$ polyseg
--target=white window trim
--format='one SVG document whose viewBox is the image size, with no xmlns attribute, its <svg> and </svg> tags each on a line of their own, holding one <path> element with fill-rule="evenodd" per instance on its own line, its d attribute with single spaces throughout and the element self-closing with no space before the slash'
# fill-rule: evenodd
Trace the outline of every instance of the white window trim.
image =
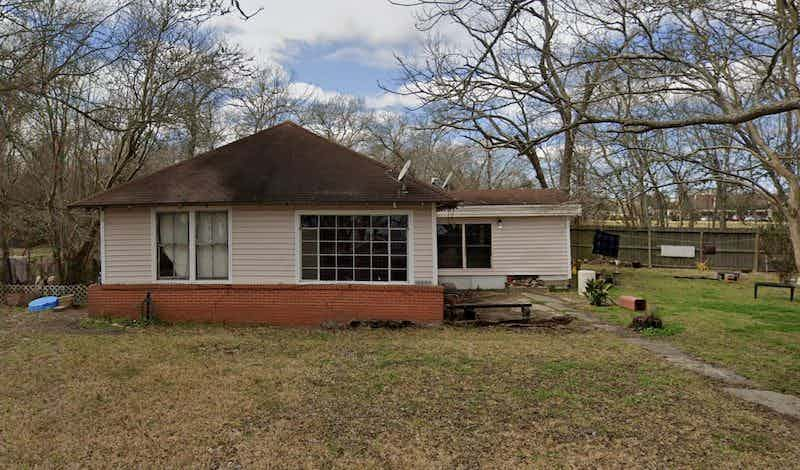
<svg viewBox="0 0 800 470">
<path fill-rule="evenodd" d="M 233 224 L 232 208 L 228 206 L 170 207 L 151 208 L 151 236 L 152 258 L 152 269 L 151 278 L 154 283 L 163 284 L 231 284 L 233 280 L 232 261 L 233 232 L 232 228 Z M 196 248 L 195 244 L 196 234 L 196 212 L 227 212 L 228 222 L 227 226 L 228 232 L 228 277 L 224 279 L 196 279 Z M 189 213 L 189 279 L 158 279 L 158 270 L 157 221 L 157 214 L 164 212 L 180 212 Z"/>
<path fill-rule="evenodd" d="M 389 210 L 296 210 L 294 221 L 295 279 L 297 284 L 335 284 L 344 285 L 351 284 L 374 285 L 414 285 L 414 219 L 412 210 L 403 210 L 391 209 Z M 408 216 L 407 239 L 407 281 L 336 281 L 302 280 L 300 219 L 301 215 L 404 215 Z"/>
<path fill-rule="evenodd" d="M 106 253 L 105 220 L 105 209 L 101 208 L 99 213 L 100 231 L 100 245 L 99 249 L 100 253 L 100 283 L 101 285 L 105 284 L 106 274 Z"/>
<path fill-rule="evenodd" d="M 435 265 L 437 270 L 448 271 L 474 272 L 483 271 L 488 271 L 493 269 L 494 262 L 495 232 L 495 223 L 491 222 L 455 222 L 437 221 L 434 234 L 436 250 Z M 445 225 L 461 225 L 462 258 L 462 267 L 438 267 L 438 224 Z M 467 267 L 466 225 L 489 225 L 491 238 L 489 267 L 483 267 L 479 268 L 471 267 Z"/>
</svg>

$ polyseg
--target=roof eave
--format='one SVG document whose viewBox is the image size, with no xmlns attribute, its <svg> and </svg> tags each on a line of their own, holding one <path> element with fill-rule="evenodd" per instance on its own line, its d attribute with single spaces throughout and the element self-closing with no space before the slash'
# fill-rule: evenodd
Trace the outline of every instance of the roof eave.
<svg viewBox="0 0 800 470">
<path fill-rule="evenodd" d="M 440 217 L 510 217 L 553 216 L 576 217 L 582 215 L 582 209 L 579 204 L 571 203 L 560 203 L 558 204 L 518 204 L 496 205 L 475 205 L 465 204 L 456 208 L 436 213 Z"/>
<path fill-rule="evenodd" d="M 455 208 L 460 202 L 456 200 L 449 199 L 381 200 L 366 200 L 351 199 L 347 200 L 327 200 L 323 201 L 313 200 L 283 200 L 261 201 L 169 201 L 147 202 L 93 202 L 89 200 L 80 201 L 67 205 L 67 209 L 99 209 L 121 207 L 140 207 L 189 206 L 208 206 L 212 205 L 219 206 L 227 205 L 232 206 L 261 205 L 311 205 L 318 204 L 322 205 L 369 204 L 405 204 L 409 205 L 418 204 L 436 204 L 438 208 Z"/>
</svg>

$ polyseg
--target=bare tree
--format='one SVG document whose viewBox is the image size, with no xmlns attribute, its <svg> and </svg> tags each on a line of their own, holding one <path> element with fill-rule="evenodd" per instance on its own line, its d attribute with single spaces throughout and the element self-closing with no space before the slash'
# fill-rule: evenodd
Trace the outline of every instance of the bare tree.
<svg viewBox="0 0 800 470">
<path fill-rule="evenodd" d="M 369 129 L 374 117 L 373 113 L 365 107 L 364 99 L 348 96 L 333 96 L 314 99 L 307 102 L 299 111 L 299 119 L 300 123 L 329 139 L 348 147 L 360 150 L 366 144 L 369 134 Z"/>
<path fill-rule="evenodd" d="M 291 86 L 291 77 L 287 72 L 277 65 L 268 65 L 257 69 L 251 74 L 243 78 L 232 94 L 232 99 L 229 104 L 232 109 L 231 118 L 236 136 L 243 137 L 257 132 L 272 126 L 284 120 L 295 118 L 310 98 L 307 93 L 302 93 L 298 96 L 292 93 Z"/>
<path fill-rule="evenodd" d="M 418 97 L 424 105 L 434 104 L 447 109 L 436 124 L 461 131 L 476 144 L 489 148 L 503 148 L 512 150 L 527 158 L 541 187 L 549 186 L 538 147 L 552 140 L 559 141 L 561 149 L 558 170 L 558 187 L 570 192 L 576 160 L 576 133 L 579 126 L 579 112 L 584 112 L 590 106 L 596 85 L 602 78 L 609 65 L 604 63 L 573 65 L 580 60 L 582 49 L 565 35 L 562 24 L 571 21 L 548 0 L 462 0 L 458 1 L 422 0 L 409 3 L 420 10 L 419 28 L 427 30 L 446 21 L 456 26 L 470 39 L 467 45 L 448 45 L 432 36 L 425 50 L 425 60 L 401 59 L 400 64 L 406 83 L 402 92 Z"/>
</svg>

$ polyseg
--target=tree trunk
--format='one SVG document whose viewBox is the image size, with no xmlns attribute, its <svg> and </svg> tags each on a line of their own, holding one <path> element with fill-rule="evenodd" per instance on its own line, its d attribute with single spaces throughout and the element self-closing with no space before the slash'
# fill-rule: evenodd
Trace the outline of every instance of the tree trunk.
<svg viewBox="0 0 800 470">
<path fill-rule="evenodd" d="M 564 143 L 563 152 L 559 176 L 559 188 L 569 194 L 571 191 L 571 179 L 574 156 L 575 135 L 573 130 L 569 130 L 564 133 Z"/>
<path fill-rule="evenodd" d="M 792 211 L 792 214 L 786 214 L 787 220 L 794 258 L 796 272 L 800 273 L 800 217 L 796 211 Z"/>
<path fill-rule="evenodd" d="M 5 205 L 1 205 L 0 208 L 0 251 L 2 255 L 2 261 L 0 267 L 0 284 L 8 282 L 11 276 L 9 271 L 10 265 L 10 257 L 8 240 L 7 217 Z"/>
<path fill-rule="evenodd" d="M 537 180 L 539 183 L 541 188 L 548 188 L 548 184 L 538 155 L 535 149 L 530 149 L 523 153 L 528 159 L 534 169 Z"/>
</svg>

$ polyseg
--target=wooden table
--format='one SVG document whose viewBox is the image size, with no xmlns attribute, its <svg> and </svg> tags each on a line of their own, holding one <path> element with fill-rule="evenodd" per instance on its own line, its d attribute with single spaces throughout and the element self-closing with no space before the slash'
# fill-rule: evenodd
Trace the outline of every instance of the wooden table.
<svg viewBox="0 0 800 470">
<path fill-rule="evenodd" d="M 765 282 L 756 282 L 754 285 L 754 299 L 757 299 L 759 287 L 766 287 L 783 288 L 790 289 L 790 301 L 794 300 L 795 289 L 798 285 L 787 283 Z"/>
</svg>

